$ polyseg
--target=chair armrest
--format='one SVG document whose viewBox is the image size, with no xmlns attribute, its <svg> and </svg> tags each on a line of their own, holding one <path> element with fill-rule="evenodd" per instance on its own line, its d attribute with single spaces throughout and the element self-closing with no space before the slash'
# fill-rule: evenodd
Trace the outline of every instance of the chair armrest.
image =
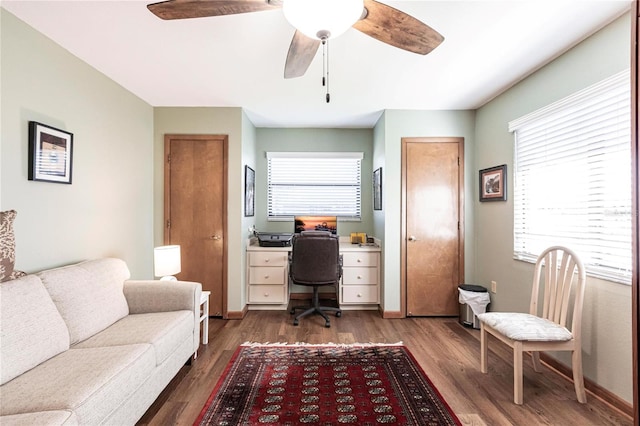
<svg viewBox="0 0 640 426">
<path fill-rule="evenodd" d="M 195 312 L 199 312 L 202 287 L 200 283 L 195 282 L 181 281 L 141 280 L 127 280 L 124 284 L 124 294 L 128 304 L 130 314 L 134 314 L 183 310 L 189 310 Z"/>
</svg>

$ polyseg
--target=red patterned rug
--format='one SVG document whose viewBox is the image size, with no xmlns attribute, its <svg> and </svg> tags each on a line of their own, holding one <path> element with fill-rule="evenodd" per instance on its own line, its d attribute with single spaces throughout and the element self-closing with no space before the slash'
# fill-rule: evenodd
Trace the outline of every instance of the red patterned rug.
<svg viewBox="0 0 640 426">
<path fill-rule="evenodd" d="M 286 425 L 313 424 L 326 426 L 347 424 L 358 425 L 462 425 L 406 347 L 398 345 L 243 345 L 237 350 L 197 419 L 193 425 Z"/>
</svg>

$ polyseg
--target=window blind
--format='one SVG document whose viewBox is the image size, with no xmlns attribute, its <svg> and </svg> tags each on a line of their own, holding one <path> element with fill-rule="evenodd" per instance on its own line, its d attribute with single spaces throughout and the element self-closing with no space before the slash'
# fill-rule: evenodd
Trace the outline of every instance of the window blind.
<svg viewBox="0 0 640 426">
<path fill-rule="evenodd" d="M 271 152 L 267 154 L 268 172 L 268 215 L 269 219 L 288 218 L 297 215 L 321 215 L 338 216 L 344 219 L 361 219 L 361 164 L 364 153 L 348 152 Z"/>
<path fill-rule="evenodd" d="M 538 254 L 549 245 L 565 245 L 579 253 L 589 275 L 630 285 L 632 268 L 631 165 L 630 122 L 630 74 L 627 70 L 542 109 L 509 123 L 509 131 L 515 132 L 514 219 L 514 258 L 534 262 Z"/>
</svg>

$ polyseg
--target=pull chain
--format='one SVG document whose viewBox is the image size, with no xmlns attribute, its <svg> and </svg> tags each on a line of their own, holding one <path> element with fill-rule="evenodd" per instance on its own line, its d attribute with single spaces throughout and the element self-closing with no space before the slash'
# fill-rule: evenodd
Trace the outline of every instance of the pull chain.
<svg viewBox="0 0 640 426">
<path fill-rule="evenodd" d="M 330 102 L 329 85 L 329 42 L 328 38 L 322 38 L 323 52 L 323 70 L 322 85 L 326 87 L 326 102 L 328 103 Z"/>
<path fill-rule="evenodd" d="M 329 85 L 329 41 L 327 38 L 326 45 L 327 54 L 326 61 L 327 65 L 326 66 L 326 102 L 328 103 L 330 102 Z"/>
</svg>

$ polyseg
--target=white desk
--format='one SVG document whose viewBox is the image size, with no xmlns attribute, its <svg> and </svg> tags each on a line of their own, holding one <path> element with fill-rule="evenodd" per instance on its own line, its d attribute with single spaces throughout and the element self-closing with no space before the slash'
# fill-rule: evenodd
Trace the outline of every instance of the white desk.
<svg viewBox="0 0 640 426">
<path fill-rule="evenodd" d="M 260 247 L 255 239 L 251 239 L 247 246 L 247 269 L 246 278 L 247 298 L 250 309 L 286 309 L 289 301 L 288 257 L 291 247 Z M 340 252 L 343 256 L 343 275 L 339 287 L 339 303 L 341 307 L 352 306 L 356 308 L 377 306 L 380 302 L 380 254 L 381 250 L 379 246 L 361 246 L 350 243 L 348 238 L 342 237 L 340 243 Z"/>
</svg>

